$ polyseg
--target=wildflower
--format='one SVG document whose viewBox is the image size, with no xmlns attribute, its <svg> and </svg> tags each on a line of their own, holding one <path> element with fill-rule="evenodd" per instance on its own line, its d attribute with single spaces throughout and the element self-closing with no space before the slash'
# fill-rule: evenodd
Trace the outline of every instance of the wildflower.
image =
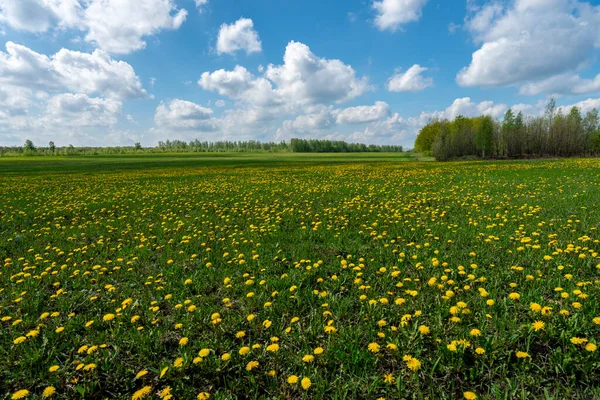
<svg viewBox="0 0 600 400">
<path fill-rule="evenodd" d="M 177 358 L 176 358 L 173 364 L 173 366 L 177 368 L 181 368 L 183 365 L 183 358 L 179 357 Z"/>
<path fill-rule="evenodd" d="M 198 394 L 197 399 L 198 400 L 208 400 L 210 398 L 210 394 L 206 392 L 202 392 Z"/>
<path fill-rule="evenodd" d="M 110 313 L 108 314 L 107 314 L 103 316 L 103 320 L 108 322 L 109 321 L 113 320 L 115 318 L 115 314 Z"/>
<path fill-rule="evenodd" d="M 587 343 L 585 347 L 585 351 L 586 350 L 589 352 L 593 352 L 597 350 L 597 345 L 593 343 Z"/>
<path fill-rule="evenodd" d="M 297 383 L 299 379 L 298 376 L 294 375 L 292 375 L 287 378 L 287 382 L 290 384 L 295 384 Z"/>
<path fill-rule="evenodd" d="M 53 365 L 55 366 L 51 366 L 49 369 L 49 372 L 56 372 L 60 367 L 57 365 Z"/>
<path fill-rule="evenodd" d="M 224 353 L 221 357 L 221 358 L 223 361 L 227 361 L 231 358 L 231 354 L 229 353 Z"/>
<path fill-rule="evenodd" d="M 588 342 L 588 340 L 584 338 L 574 337 L 570 339 L 571 343 L 576 344 L 574 345 L 579 345 L 584 344 Z"/>
<path fill-rule="evenodd" d="M 312 362 L 314 360 L 314 356 L 312 355 L 305 355 L 302 359 L 303 362 L 308 363 Z"/>
<path fill-rule="evenodd" d="M 201 357 L 208 357 L 210 354 L 210 349 L 204 348 L 200 350 L 198 354 Z"/>
<path fill-rule="evenodd" d="M 134 379 L 138 379 L 146 375 L 149 372 L 146 370 L 141 370 L 141 371 L 137 373 Z"/>
<path fill-rule="evenodd" d="M 412 358 L 406 362 L 408 368 L 413 371 L 417 371 L 421 367 L 421 363 L 418 359 L 414 358 Z"/>
<path fill-rule="evenodd" d="M 304 377 L 301 381 L 301 385 L 304 390 L 308 390 L 311 385 L 311 381 L 308 377 Z"/>
<path fill-rule="evenodd" d="M 16 346 L 17 345 L 24 342 L 25 340 L 26 342 L 26 338 L 25 336 L 22 336 L 15 338 L 13 342 Z"/>
<path fill-rule="evenodd" d="M 541 312 L 542 308 L 542 306 L 540 304 L 536 303 L 531 303 L 530 306 L 531 311 L 536 312 Z"/>
<path fill-rule="evenodd" d="M 430 332 L 430 328 L 424 325 L 422 325 L 418 327 L 419 332 L 423 335 L 428 335 Z"/>
<path fill-rule="evenodd" d="M 278 351 L 280 347 L 277 343 L 274 343 L 266 347 L 266 350 L 270 352 L 276 352 Z"/>
<path fill-rule="evenodd" d="M 485 349 L 484 349 L 480 347 L 479 347 L 475 349 L 476 354 L 481 355 L 485 353 Z"/>
<path fill-rule="evenodd" d="M 384 382 L 389 384 L 393 384 L 395 380 L 393 374 L 387 374 L 385 375 L 384 376 Z"/>
<path fill-rule="evenodd" d="M 165 375 L 168 370 L 168 367 L 165 367 L 161 370 L 159 378 L 161 378 Z"/>
<path fill-rule="evenodd" d="M 475 400 L 477 399 L 477 395 L 473 392 L 467 391 L 468 392 L 464 392 L 463 395 L 466 400 Z"/>
<path fill-rule="evenodd" d="M 368 345 L 368 350 L 373 353 L 378 353 L 380 349 L 380 345 L 374 342 Z"/>
<path fill-rule="evenodd" d="M 474 337 L 482 336 L 481 335 L 481 331 L 478 329 L 473 329 L 470 331 L 470 335 Z"/>
<path fill-rule="evenodd" d="M 530 355 L 526 352 L 521 351 L 517 351 L 516 353 L 516 357 L 521 359 L 530 357 Z"/>
<path fill-rule="evenodd" d="M 315 355 L 319 355 L 323 353 L 324 351 L 325 350 L 321 347 L 316 347 L 318 348 L 315 348 L 313 352 Z"/>
<path fill-rule="evenodd" d="M 249 353 L 250 352 L 250 348 L 245 346 L 241 348 L 240 347 L 239 354 L 243 356 Z"/>
<path fill-rule="evenodd" d="M 257 361 L 250 361 L 246 366 L 246 370 L 248 371 L 252 371 L 254 369 L 259 366 L 259 362 Z"/>
<path fill-rule="evenodd" d="M 180 346 L 184 346 L 188 344 L 189 340 L 187 337 L 184 337 L 179 340 L 179 344 Z"/>
<path fill-rule="evenodd" d="M 144 387 L 138 390 L 133 394 L 132 399 L 133 400 L 139 400 L 144 398 L 150 394 L 152 389 L 152 387 L 150 386 L 144 386 Z"/>
<path fill-rule="evenodd" d="M 532 325 L 532 329 L 536 331 L 543 330 L 545 327 L 545 323 L 542 321 L 535 321 Z"/>
<path fill-rule="evenodd" d="M 388 343 L 386 346 L 386 348 L 393 351 L 397 350 L 397 345 L 396 345 L 392 343 Z"/>
<path fill-rule="evenodd" d="M 48 398 L 52 396 L 56 393 L 56 388 L 53 386 L 48 386 L 43 390 L 42 395 L 44 398 Z"/>
<path fill-rule="evenodd" d="M 12 394 L 11 399 L 12 400 L 20 399 L 25 397 L 29 395 L 30 392 L 26 389 L 21 389 L 23 390 L 19 390 Z"/>
</svg>

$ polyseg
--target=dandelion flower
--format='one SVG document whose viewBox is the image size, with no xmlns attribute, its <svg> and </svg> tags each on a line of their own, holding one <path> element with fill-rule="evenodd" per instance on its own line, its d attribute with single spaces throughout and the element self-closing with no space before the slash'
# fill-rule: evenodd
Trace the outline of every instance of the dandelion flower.
<svg viewBox="0 0 600 400">
<path fill-rule="evenodd" d="M 21 389 L 23 390 L 19 390 L 12 394 L 11 399 L 12 400 L 20 399 L 25 397 L 29 395 L 30 392 L 26 389 Z"/>
<path fill-rule="evenodd" d="M 295 384 L 297 383 L 299 379 L 298 376 L 294 375 L 292 375 L 287 378 L 287 382 L 290 384 Z"/>
<path fill-rule="evenodd" d="M 380 349 L 380 345 L 374 342 L 368 345 L 368 350 L 373 353 L 375 353 L 379 352 Z"/>
<path fill-rule="evenodd" d="M 545 323 L 542 321 L 535 321 L 532 325 L 532 329 L 535 331 L 543 330 L 545 327 Z"/>
<path fill-rule="evenodd" d="M 202 392 L 198 394 L 197 399 L 198 400 L 208 400 L 210 398 L 210 394 L 206 392 Z"/>
<path fill-rule="evenodd" d="M 586 343 L 585 349 L 590 352 L 594 352 L 598 349 L 597 348 L 596 344 L 592 343 L 588 343 L 587 345 Z"/>
<path fill-rule="evenodd" d="M 301 381 L 301 385 L 304 390 L 308 390 L 311 385 L 311 381 L 308 377 L 304 377 Z"/>
<path fill-rule="evenodd" d="M 133 394 L 132 399 L 133 400 L 138 400 L 142 399 L 146 397 L 151 393 L 152 387 L 150 386 L 144 386 L 144 387 L 138 390 Z"/>
<path fill-rule="evenodd" d="M 257 361 L 250 361 L 246 366 L 246 370 L 248 371 L 252 371 L 254 369 L 259 366 L 259 362 Z"/>
<path fill-rule="evenodd" d="M 468 392 L 464 392 L 463 395 L 466 400 L 475 400 L 477 399 L 477 395 L 473 392 L 467 391 Z"/>
<path fill-rule="evenodd" d="M 42 395 L 44 398 L 48 398 L 52 396 L 56 393 L 56 388 L 53 386 L 48 386 L 43 390 Z"/>
<path fill-rule="evenodd" d="M 137 373 L 134 379 L 138 379 L 146 375 L 149 372 L 146 370 L 141 370 L 141 371 Z"/>
</svg>

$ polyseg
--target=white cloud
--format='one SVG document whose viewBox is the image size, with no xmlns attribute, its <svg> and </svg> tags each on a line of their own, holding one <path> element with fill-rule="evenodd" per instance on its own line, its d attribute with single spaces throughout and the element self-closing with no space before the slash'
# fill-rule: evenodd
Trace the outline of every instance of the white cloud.
<svg viewBox="0 0 600 400">
<path fill-rule="evenodd" d="M 387 89 L 391 92 L 418 92 L 424 90 L 425 88 L 433 86 L 433 79 L 429 77 L 425 77 L 421 74 L 429 69 L 416 64 L 415 64 L 404 73 L 398 72 L 389 79 L 387 83 Z"/>
<path fill-rule="evenodd" d="M 177 30 L 185 20 L 187 15 L 187 11 L 176 7 L 174 0 L 0 0 L 0 22 L 18 30 L 42 33 L 46 32 L 55 27 L 60 29 L 73 28 L 86 32 L 85 40 L 96 45 L 102 49 L 111 53 L 126 54 L 136 50 L 143 49 L 146 45 L 144 38 L 158 33 L 162 30 Z"/>
<path fill-rule="evenodd" d="M 375 20 L 375 25 L 381 30 L 389 30 L 394 31 L 401 27 L 404 24 L 411 22 L 418 21 L 422 15 L 422 10 L 428 0 L 375 0 L 372 5 L 377 14 Z"/>
<path fill-rule="evenodd" d="M 226 101 L 220 99 L 216 101 L 215 104 L 216 107 L 225 107 L 227 103 L 226 102 Z"/>
<path fill-rule="evenodd" d="M 84 94 L 76 94 L 66 93 L 52 97 L 48 102 L 45 116 L 39 121 L 44 125 L 49 124 L 54 126 L 73 127 L 88 127 L 111 126 L 116 124 L 122 109 L 122 104 L 119 100 L 98 98 L 91 98 Z"/>
<path fill-rule="evenodd" d="M 334 102 L 339 103 L 358 97 L 370 89 L 365 78 L 357 78 L 354 69 L 339 60 L 331 60 L 320 58 L 314 55 L 306 45 L 296 42 L 290 42 L 286 48 L 283 64 L 277 66 L 270 64 L 264 73 L 263 77 L 256 77 L 245 68 L 239 65 L 230 71 L 222 69 L 212 72 L 204 72 L 198 83 L 204 90 L 215 91 L 224 96 L 249 104 L 266 106 L 283 105 L 289 108 Z"/>
<path fill-rule="evenodd" d="M 212 72 L 204 72 L 201 77 L 198 83 L 203 89 L 210 91 L 215 91 L 221 95 L 248 103 L 262 105 L 272 105 L 280 103 L 279 97 L 274 91 L 270 82 L 266 78 L 256 77 L 245 68 L 241 66 L 237 66 L 231 71 L 227 71 L 222 69 Z"/>
<path fill-rule="evenodd" d="M 220 28 L 217 43 L 217 54 L 233 54 L 238 51 L 243 50 L 248 54 L 254 53 L 262 51 L 261 42 L 258 34 L 253 28 L 253 20 L 246 18 L 241 18 L 232 24 L 222 24 Z"/>
<path fill-rule="evenodd" d="M 202 12 L 204 7 L 208 4 L 208 0 L 195 0 L 196 7 L 197 7 L 200 12 Z"/>
<path fill-rule="evenodd" d="M 582 114 L 584 114 L 594 109 L 600 111 L 600 98 L 590 98 L 585 100 L 577 102 L 571 105 L 558 107 L 563 113 L 569 112 L 572 107 L 578 107 Z"/>
<path fill-rule="evenodd" d="M 516 0 L 503 7 L 498 1 L 480 8 L 472 7 L 474 13 L 466 21 L 466 28 L 471 32 L 476 43 L 482 44 L 480 48 L 473 53 L 470 65 L 462 69 L 457 76 L 457 82 L 462 86 L 499 86 L 526 85 L 522 92 L 538 93 L 542 90 L 551 89 L 553 85 L 534 83 L 573 71 L 585 65 L 589 60 L 593 51 L 600 45 L 600 9 L 587 3 L 571 0 Z"/>
<path fill-rule="evenodd" d="M 216 125 L 213 116 L 213 110 L 188 101 L 178 99 L 174 99 L 166 103 L 161 103 L 156 110 L 154 119 L 157 126 L 164 128 L 203 131 L 212 131 L 216 130 Z"/>
<path fill-rule="evenodd" d="M 520 94 L 529 95 L 537 95 L 542 93 L 578 95 L 596 92 L 600 91 L 600 74 L 592 79 L 583 79 L 577 74 L 571 74 L 567 73 L 553 76 L 544 80 L 528 83 L 521 86 L 519 92 Z"/>
<path fill-rule="evenodd" d="M 284 57 L 284 64 L 279 66 L 269 65 L 264 76 L 275 84 L 280 95 L 289 101 L 304 104 L 315 104 L 333 102 L 340 103 L 362 95 L 369 89 L 366 78 L 357 78 L 355 70 L 341 61 L 335 59 L 329 60 L 315 56 L 305 44 L 292 41 L 287 45 Z"/>
<path fill-rule="evenodd" d="M 72 28 L 77 27 L 81 24 L 82 8 L 78 0 L 0 0 L 0 23 L 3 23 L 17 30 L 40 33 L 47 31 L 51 26 L 55 25 L 61 28 Z"/>
<path fill-rule="evenodd" d="M 377 101 L 374 106 L 359 106 L 342 109 L 335 113 L 336 117 L 336 122 L 339 124 L 358 124 L 371 122 L 383 119 L 390 114 L 390 106 L 385 102 L 381 101 Z"/>
<path fill-rule="evenodd" d="M 470 97 L 456 98 L 451 106 L 442 111 L 430 112 L 422 112 L 419 118 L 423 123 L 432 118 L 447 119 L 453 119 L 458 116 L 473 117 L 484 115 L 489 115 L 495 118 L 502 117 L 508 108 L 505 104 L 497 104 L 492 101 L 484 101 L 477 103 L 472 102 Z"/>
<path fill-rule="evenodd" d="M 62 49 L 50 57 L 36 52 L 24 46 L 10 42 L 6 42 L 6 52 L 0 51 L 0 83 L 47 91 L 66 91 L 97 95 L 114 98 L 132 98 L 143 97 L 147 95 L 132 67 L 127 62 L 113 60 L 108 54 L 101 50 L 96 50 L 92 53 L 85 53 Z"/>
<path fill-rule="evenodd" d="M 322 137 L 326 134 L 326 130 L 344 125 L 352 125 L 365 124 L 383 120 L 390 115 L 389 104 L 379 101 L 372 106 L 363 106 L 349 107 L 341 109 L 335 109 L 331 106 L 317 106 L 309 108 L 310 112 L 305 114 L 298 115 L 295 119 L 284 121 L 277 134 L 277 139 L 288 138 L 300 136 L 315 135 Z"/>
<path fill-rule="evenodd" d="M 125 54 L 145 48 L 146 44 L 144 37 L 154 35 L 164 29 L 178 30 L 186 18 L 188 12 L 184 9 L 178 10 L 173 0 L 92 0 L 85 11 L 84 23 L 88 31 L 85 40 L 94 43 L 101 48 L 112 53 Z"/>
</svg>

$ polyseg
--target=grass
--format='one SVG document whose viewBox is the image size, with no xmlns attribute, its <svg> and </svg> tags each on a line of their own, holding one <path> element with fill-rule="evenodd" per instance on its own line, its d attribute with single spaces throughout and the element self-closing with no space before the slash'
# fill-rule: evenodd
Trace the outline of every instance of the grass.
<svg viewBox="0 0 600 400">
<path fill-rule="evenodd" d="M 600 399 L 600 360 L 596 346 L 600 333 L 600 275 L 599 238 L 600 159 L 441 163 L 417 162 L 402 154 L 319 155 L 188 154 L 0 160 L 0 366 L 0 399 L 43 397 L 44 392 L 60 399 L 202 398 L 333 399 L 460 398 L 474 393 L 478 398 Z"/>
</svg>

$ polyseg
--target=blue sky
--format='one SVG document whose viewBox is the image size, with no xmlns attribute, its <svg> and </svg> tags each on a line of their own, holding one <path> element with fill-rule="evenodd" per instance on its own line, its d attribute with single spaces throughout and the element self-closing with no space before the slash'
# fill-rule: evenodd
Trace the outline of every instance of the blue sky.
<svg viewBox="0 0 600 400">
<path fill-rule="evenodd" d="M 43 146 L 51 139 L 58 145 L 130 145 L 137 141 L 153 146 L 160 140 L 287 140 L 293 137 L 341 139 L 354 142 L 400 144 L 411 148 L 417 131 L 430 119 L 489 114 L 499 119 L 510 106 L 529 115 L 539 114 L 551 96 L 562 106 L 578 105 L 584 112 L 600 105 L 600 70 L 597 58 L 600 41 L 600 8 L 597 1 L 553 0 L 371 0 L 357 1 L 105 0 L 0 0 L 0 145 L 21 145 L 27 137 Z"/>
</svg>

